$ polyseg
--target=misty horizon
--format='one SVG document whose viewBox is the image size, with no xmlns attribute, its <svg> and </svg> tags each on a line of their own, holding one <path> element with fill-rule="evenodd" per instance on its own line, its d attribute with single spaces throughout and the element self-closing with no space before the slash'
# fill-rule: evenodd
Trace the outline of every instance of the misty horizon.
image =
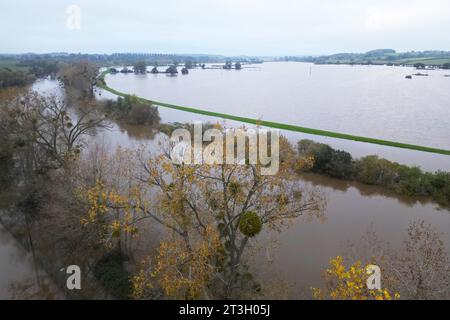
<svg viewBox="0 0 450 320">
<path fill-rule="evenodd" d="M 3 43 L 1 51 L 5 53 L 31 53 L 68 52 L 79 53 L 154 52 L 165 52 L 173 54 L 205 54 L 231 56 L 245 55 L 250 56 L 315 56 L 346 52 L 365 52 L 378 48 L 392 48 L 399 52 L 434 50 L 450 50 L 450 34 L 439 31 L 450 29 L 450 3 L 444 0 L 378 1 L 367 0 L 355 2 L 347 1 L 247 1 L 243 3 L 237 0 L 211 3 L 204 0 L 196 0 L 188 3 L 172 1 L 154 2 L 135 0 L 124 3 L 115 0 L 104 3 L 84 0 L 74 1 L 56 1 L 46 0 L 30 4 L 23 1 L 2 1 L 0 15 L 3 27 L 0 32 Z M 68 28 L 67 24 L 73 4 L 80 10 L 80 28 Z"/>
<path fill-rule="evenodd" d="M 423 52 L 450 52 L 450 50 L 431 49 L 421 50 L 398 51 L 392 48 L 375 48 L 364 52 L 334 52 L 319 54 L 292 54 L 268 55 L 258 54 L 254 55 L 240 54 L 227 55 L 218 53 L 212 53 L 204 52 L 200 53 L 184 52 L 150 52 L 152 51 L 144 52 L 131 51 L 111 52 L 72 52 L 60 51 L 38 52 L 0 52 L 0 55 L 71 55 L 118 55 L 125 54 L 148 55 L 156 55 L 193 56 L 193 57 L 197 56 L 240 57 L 255 57 L 262 58 L 266 57 L 270 58 L 277 57 L 285 57 L 289 56 L 296 57 L 309 57 L 307 56 L 316 57 L 340 54 L 364 54 L 371 51 L 378 50 L 394 50 L 398 53 Z"/>
</svg>

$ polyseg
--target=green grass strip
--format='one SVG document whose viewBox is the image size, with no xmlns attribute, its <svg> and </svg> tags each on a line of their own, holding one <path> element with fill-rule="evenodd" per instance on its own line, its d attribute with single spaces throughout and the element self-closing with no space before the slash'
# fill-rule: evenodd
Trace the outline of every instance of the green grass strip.
<svg viewBox="0 0 450 320">
<path fill-rule="evenodd" d="M 275 122 L 243 117 L 222 113 L 210 111 L 194 108 L 176 105 L 138 97 L 139 100 L 150 103 L 154 105 L 165 107 L 177 110 L 199 114 L 226 119 L 232 120 L 245 123 L 284 130 L 334 138 L 368 143 L 406 149 L 439 154 L 450 155 L 450 150 L 441 149 L 404 143 L 372 138 L 353 135 L 299 126 Z M 100 74 L 97 82 L 97 86 L 118 96 L 124 97 L 128 95 L 107 86 L 105 81 L 105 77 L 110 71 L 105 71 Z"/>
</svg>

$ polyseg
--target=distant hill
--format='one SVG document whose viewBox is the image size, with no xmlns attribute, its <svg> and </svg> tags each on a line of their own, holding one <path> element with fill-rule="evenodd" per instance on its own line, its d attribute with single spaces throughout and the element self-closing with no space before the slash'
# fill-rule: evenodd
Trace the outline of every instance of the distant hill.
<svg viewBox="0 0 450 320">
<path fill-rule="evenodd" d="M 450 62 L 450 51 L 412 51 L 399 53 L 392 49 L 377 49 L 362 53 L 340 53 L 331 55 L 314 57 L 313 56 L 301 57 L 285 57 L 280 60 L 291 61 L 312 62 L 318 64 L 353 64 L 376 65 L 414 65 L 420 63 L 432 67 L 442 67 L 447 66 Z"/>
</svg>

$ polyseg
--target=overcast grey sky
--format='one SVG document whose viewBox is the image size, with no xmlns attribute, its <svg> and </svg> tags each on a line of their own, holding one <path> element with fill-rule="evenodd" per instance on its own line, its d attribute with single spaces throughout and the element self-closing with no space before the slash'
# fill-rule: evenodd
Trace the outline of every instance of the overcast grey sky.
<svg viewBox="0 0 450 320">
<path fill-rule="evenodd" d="M 401 51 L 435 49 L 450 50 L 450 0 L 267 0 L 74 0 L 70 1 L 60 0 L 0 0 L 0 52 L 7 53 L 32 52 L 53 52 L 58 51 L 98 53 L 127 52 L 204 53 L 213 53 L 229 55 L 280 55 L 325 54 L 339 52 L 361 52 L 379 48 L 392 48 Z M 81 10 L 80 30 L 67 28 L 67 7 L 71 5 L 77 5 Z"/>
</svg>

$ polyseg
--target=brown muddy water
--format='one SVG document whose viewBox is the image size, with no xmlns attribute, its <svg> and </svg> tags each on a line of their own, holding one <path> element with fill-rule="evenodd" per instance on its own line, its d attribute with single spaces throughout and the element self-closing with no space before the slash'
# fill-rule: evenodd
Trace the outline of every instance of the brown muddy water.
<svg viewBox="0 0 450 320">
<path fill-rule="evenodd" d="M 347 66 L 319 66 L 297 63 L 264 63 L 256 68 L 240 70 L 193 70 L 186 76 L 168 77 L 164 75 L 108 75 L 106 79 L 109 86 L 123 92 L 133 93 L 146 98 L 244 116 L 254 117 L 329 130 L 450 149 L 450 80 L 437 71 L 432 71 L 430 77 L 418 77 L 405 81 L 405 75 L 414 73 L 412 68 Z M 411 222 L 421 219 L 435 227 L 440 232 L 448 253 L 450 253 L 450 212 L 439 208 L 427 200 L 398 195 L 379 187 L 347 182 L 316 175 L 304 175 L 298 180 L 304 187 L 320 190 L 327 200 L 326 221 L 298 222 L 280 234 L 264 234 L 253 244 L 259 248 L 258 252 L 251 260 L 252 269 L 265 279 L 275 281 L 282 280 L 290 284 L 294 291 L 321 285 L 321 276 L 330 258 L 346 253 L 349 242 L 356 243 L 371 229 L 382 239 L 388 242 L 395 248 L 401 245 Z M 282 132 L 293 142 L 306 138 L 326 143 L 350 152 L 356 157 L 373 154 L 409 165 L 418 165 L 427 170 L 450 170 L 450 157 L 419 152 L 287 132 Z M 27 256 L 4 231 L 0 230 L 0 294 L 15 279 L 32 274 Z M 91 142 L 107 144 L 112 151 L 118 146 L 132 148 L 145 144 L 157 149 L 158 136 L 154 137 L 149 128 L 113 124 L 113 129 L 99 133 Z M 222 120 L 159 107 L 162 122 L 189 122 L 196 120 L 216 122 Z M 55 88 L 55 81 L 43 80 L 35 84 L 35 90 L 46 91 Z M 100 91 L 101 98 L 112 97 L 109 93 Z M 239 125 L 228 120 L 225 125 Z"/>
<path fill-rule="evenodd" d="M 47 274 L 35 264 L 31 253 L 24 249 L 24 248 L 0 223 L 0 300 L 27 299 L 63 299 L 64 295 L 54 284 Z"/>
</svg>

